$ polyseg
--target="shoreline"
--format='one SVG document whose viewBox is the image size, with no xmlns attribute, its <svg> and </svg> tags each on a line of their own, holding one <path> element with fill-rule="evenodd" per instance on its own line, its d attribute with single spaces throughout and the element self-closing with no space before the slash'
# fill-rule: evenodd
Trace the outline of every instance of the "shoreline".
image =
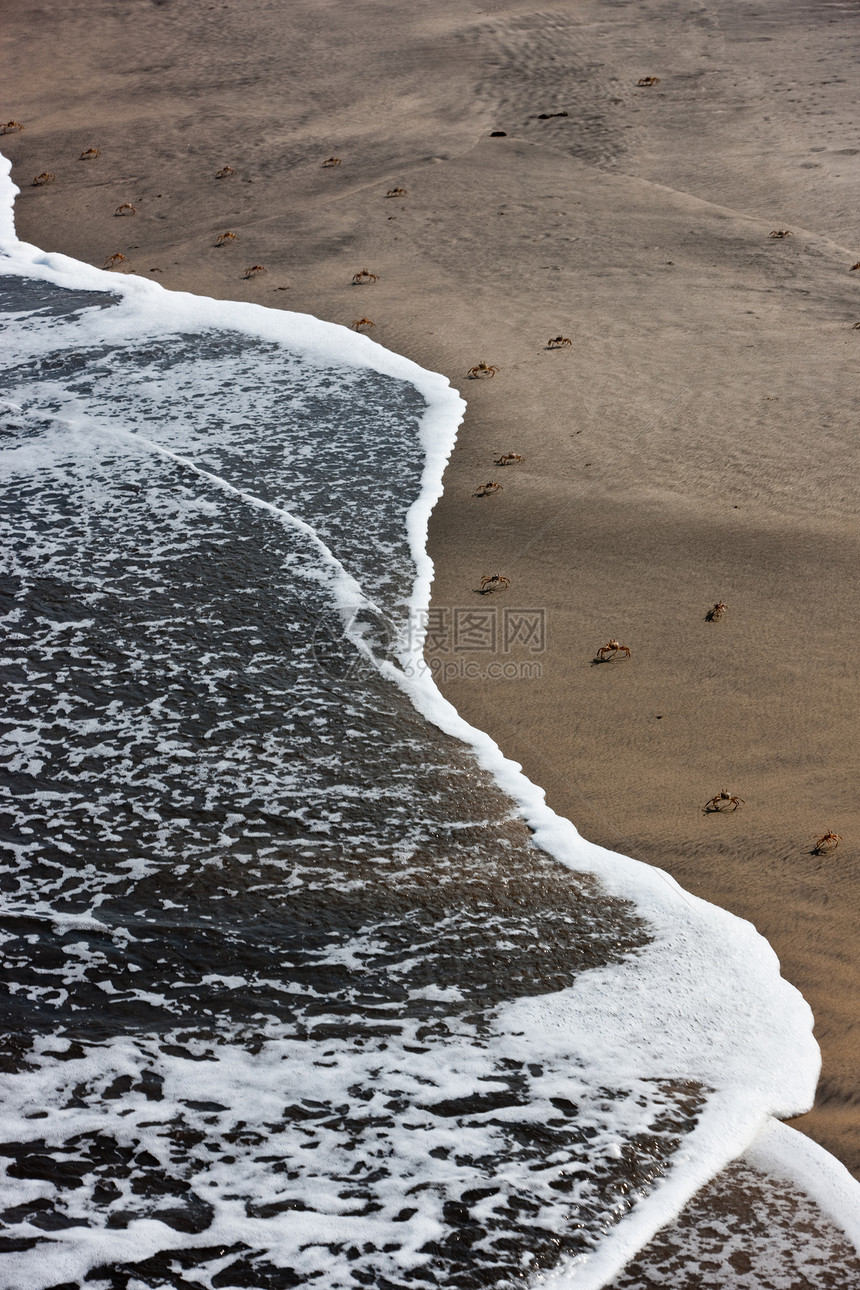
<svg viewBox="0 0 860 1290">
<path fill-rule="evenodd" d="M 562 89 L 535 78 L 547 54 L 512 4 L 495 5 L 492 19 L 525 68 L 502 107 L 484 90 L 495 45 L 446 36 L 470 21 L 444 4 L 433 21 L 419 13 L 395 37 L 379 14 L 361 36 L 365 88 L 278 143 L 284 173 L 269 159 L 245 85 L 222 91 L 217 112 L 206 66 L 192 58 L 138 104 L 140 74 L 120 23 L 105 13 L 95 36 L 77 8 L 59 25 L 81 82 L 57 82 L 55 33 L 42 33 L 25 10 L 9 21 L 9 39 L 24 50 L 8 98 L 26 129 L 2 140 L 22 192 L 16 211 L 21 239 L 95 263 L 122 248 L 127 266 L 179 290 L 288 308 L 343 323 L 374 314 L 373 338 L 452 380 L 470 405 L 430 528 L 437 609 L 473 608 L 480 576 L 500 571 L 513 583 L 492 605 L 543 609 L 547 624 L 541 678 L 475 682 L 451 677 L 444 690 L 465 720 L 488 732 L 588 839 L 668 869 L 686 889 L 755 922 L 813 1008 L 825 1063 L 815 1111 L 795 1122 L 860 1176 L 860 1120 L 856 1084 L 860 982 L 851 954 L 860 893 L 853 869 L 860 816 L 852 794 L 855 611 L 844 595 L 857 565 L 849 460 L 856 295 L 843 215 L 860 183 L 849 149 L 819 143 L 811 109 L 776 153 L 752 152 L 720 182 L 719 166 L 754 113 L 741 92 L 728 136 L 717 118 L 719 92 L 663 74 L 656 97 L 636 97 L 629 53 L 600 34 L 601 6 L 571 6 L 571 20 L 591 16 L 583 42 L 616 55 L 621 102 L 595 127 L 575 120 L 598 154 L 596 161 L 567 153 L 571 118 L 532 123 L 522 104 L 554 109 Z M 387 62 L 415 46 L 440 100 L 390 105 L 377 123 L 373 105 Z M 802 74 L 787 19 L 771 50 L 756 46 L 746 79 L 780 64 L 785 79 Z M 817 192 L 786 158 L 824 152 L 852 175 Z M 704 24 L 696 34 L 684 29 L 674 62 L 692 67 L 726 36 Z M 473 500 L 475 486 L 494 477 L 493 455 L 509 450 L 526 460 L 503 470 L 501 495 Z M 737 814 L 703 817 L 700 806 L 726 783 L 746 801 Z M 309 21 L 295 81 L 314 76 L 313 53 L 333 43 Z M 596 647 L 615 634 L 633 650 L 630 662 L 591 667 Z M 189 123 L 180 76 L 197 72 L 201 119 Z M 810 857 L 811 842 L 831 827 L 845 838 L 832 857 Z M 92 103 L 98 68 L 115 61 L 115 82 Z M 141 45 L 160 34 L 156 10 L 137 19 Z M 500 367 L 493 380 L 466 380 L 467 369 L 482 360 Z M 691 147 L 684 111 L 714 129 Z M 680 185 L 686 155 L 704 159 L 687 192 Z M 240 245 L 215 249 L 212 235 L 236 224 Z M 706 625 L 703 614 L 719 598 L 729 605 L 725 621 Z M 353 288 L 352 275 L 366 265 L 380 282 Z M 29 174 L 54 171 L 55 184 L 30 189 Z M 573 345 L 550 353 L 545 341 L 561 331 Z M 265 263 L 267 274 L 245 281 L 244 263 Z M 819 46 L 836 58 L 836 40 L 822 27 Z M 579 102 L 576 77 L 563 83 L 565 102 Z M 236 175 L 216 181 L 217 162 L 235 164 Z M 138 210 L 133 218 L 112 215 L 126 199 Z M 838 112 L 838 85 L 819 91 Z M 345 153 L 339 168 L 320 167 L 335 150 Z M 769 239 L 773 227 L 792 227 L 791 239 Z M 94 145 L 102 156 L 79 163 L 79 152 Z M 671 16 L 663 12 L 653 35 L 668 33 Z M 627 123 L 638 149 L 616 140 Z M 474 7 L 470 19 L 486 33 L 487 19 Z M 488 135 L 514 120 L 505 140 Z"/>
</svg>

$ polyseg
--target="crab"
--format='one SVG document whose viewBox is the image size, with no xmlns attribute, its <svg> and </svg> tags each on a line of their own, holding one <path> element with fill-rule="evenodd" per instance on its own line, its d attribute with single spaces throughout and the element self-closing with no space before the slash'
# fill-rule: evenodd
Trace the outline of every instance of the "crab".
<svg viewBox="0 0 860 1290">
<path fill-rule="evenodd" d="M 494 463 L 498 466 L 506 466 L 511 464 L 524 462 L 525 458 L 516 453 L 508 452 L 501 455 L 495 459 Z"/>
<path fill-rule="evenodd" d="M 246 279 L 252 278 L 267 272 L 266 267 L 260 264 L 255 264 L 245 269 L 243 276 Z"/>
<path fill-rule="evenodd" d="M 87 160 L 94 159 L 100 156 L 100 149 L 92 147 L 83 151 L 80 155 L 79 160 Z"/>
<path fill-rule="evenodd" d="M 482 593 L 490 592 L 500 588 L 507 589 L 510 585 L 510 579 L 505 576 L 498 573 L 490 575 L 484 575 L 481 579 L 481 585 L 480 589 Z"/>
<path fill-rule="evenodd" d="M 40 186 L 54 182 L 55 178 L 54 174 L 50 172 L 42 172 L 33 179 L 32 186 Z"/>
<path fill-rule="evenodd" d="M 744 804 L 744 800 L 735 795 L 731 795 L 727 789 L 723 789 L 705 804 L 702 810 L 706 813 L 716 812 L 725 809 L 728 804 L 734 812 L 737 810 L 738 806 Z"/>
<path fill-rule="evenodd" d="M 781 239 L 793 235 L 790 229 L 774 229 L 767 235 L 771 238 Z"/>
<path fill-rule="evenodd" d="M 407 196 L 408 190 L 401 187 L 396 187 L 386 192 L 386 198 L 393 198 Z"/>
<path fill-rule="evenodd" d="M 607 661 L 622 653 L 629 659 L 631 652 L 629 647 L 621 644 L 614 638 L 609 640 L 606 644 L 599 648 L 596 656 L 599 661 Z"/>
<path fill-rule="evenodd" d="M 817 840 L 813 849 L 812 854 L 822 854 L 836 849 L 843 837 L 830 830 L 828 832 Z"/>
<path fill-rule="evenodd" d="M 572 343 L 571 339 L 560 335 L 550 339 L 547 343 L 547 348 L 571 347 Z"/>
<path fill-rule="evenodd" d="M 480 485 L 478 489 L 473 493 L 473 497 L 481 497 L 488 496 L 501 491 L 503 487 L 499 481 L 488 481 L 487 483 Z"/>
<path fill-rule="evenodd" d="M 236 173 L 234 168 L 228 165 L 226 165 L 219 170 L 215 177 L 219 179 L 232 176 Z"/>
<path fill-rule="evenodd" d="M 660 83 L 660 78 L 655 76 L 644 76 L 639 79 L 637 83 L 637 87 L 647 87 L 656 85 Z"/>
<path fill-rule="evenodd" d="M 323 161 L 321 164 L 321 168 L 331 168 L 339 166 L 341 163 L 341 159 L 336 156 L 331 156 Z"/>
<path fill-rule="evenodd" d="M 353 275 L 353 284 L 357 284 L 374 283 L 378 281 L 378 275 L 372 273 L 366 268 Z"/>
<path fill-rule="evenodd" d="M 22 131 L 24 127 L 21 123 L 15 120 L 11 120 L 0 125 L 0 134 L 4 134 Z"/>
<path fill-rule="evenodd" d="M 468 370 L 468 376 L 473 379 L 485 377 L 494 377 L 499 369 L 497 366 L 489 365 L 483 361 Z"/>
<path fill-rule="evenodd" d="M 716 621 L 720 620 L 727 607 L 724 602 L 716 602 L 706 615 L 706 621 Z"/>
<path fill-rule="evenodd" d="M 221 247 L 229 244 L 237 239 L 237 235 L 233 232 L 228 230 L 218 235 L 214 245 L 217 247 Z"/>
<path fill-rule="evenodd" d="M 126 261 L 124 254 L 118 251 L 107 257 L 104 263 L 104 268 L 114 268 L 119 264 Z"/>
<path fill-rule="evenodd" d="M 352 329 L 357 331 L 363 327 L 371 327 L 375 326 L 373 321 L 366 317 L 362 317 L 351 324 Z"/>
<path fill-rule="evenodd" d="M 858 322 L 852 325 L 852 329 L 855 329 L 860 330 L 860 322 Z"/>
<path fill-rule="evenodd" d="M 860 261 L 858 261 L 858 262 L 852 265 L 850 270 L 848 271 L 855 271 L 860 270 Z"/>
<path fill-rule="evenodd" d="M 136 208 L 130 203 L 126 202 L 117 207 L 114 213 L 115 216 L 136 215 Z"/>
</svg>

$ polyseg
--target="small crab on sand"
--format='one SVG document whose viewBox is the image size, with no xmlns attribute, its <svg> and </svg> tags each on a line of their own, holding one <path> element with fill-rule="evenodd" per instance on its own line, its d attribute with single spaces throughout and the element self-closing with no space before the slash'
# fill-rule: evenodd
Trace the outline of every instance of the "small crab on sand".
<svg viewBox="0 0 860 1290">
<path fill-rule="evenodd" d="M 509 452 L 500 455 L 495 459 L 494 464 L 498 466 L 506 466 L 512 464 L 524 462 L 525 458 L 518 454 L 513 452 Z"/>
<path fill-rule="evenodd" d="M 629 648 L 613 638 L 598 649 L 596 656 L 596 661 L 609 661 L 623 653 L 626 658 L 630 658 L 631 652 Z"/>
<path fill-rule="evenodd" d="M 237 240 L 237 235 L 232 231 L 228 230 L 218 235 L 214 244 L 217 247 L 228 245 Z"/>
<path fill-rule="evenodd" d="M 718 601 L 706 614 L 706 621 L 715 622 L 721 619 L 727 607 L 724 602 Z"/>
<path fill-rule="evenodd" d="M 116 208 L 114 214 L 116 216 L 136 215 L 136 208 L 131 203 L 125 202 Z"/>
<path fill-rule="evenodd" d="M 375 326 L 375 323 L 367 317 L 363 317 L 353 321 L 351 325 L 352 329 L 358 331 L 362 328 L 367 328 Z"/>
<path fill-rule="evenodd" d="M 819 855 L 824 854 L 837 848 L 843 837 L 828 829 L 828 832 L 817 840 L 813 849 L 812 854 Z"/>
<path fill-rule="evenodd" d="M 477 490 L 473 493 L 474 497 L 479 498 L 492 495 L 502 490 L 503 487 L 499 481 L 490 481 L 479 486 Z"/>
<path fill-rule="evenodd" d="M 737 796 L 730 794 L 727 789 L 723 789 L 705 804 L 706 805 L 702 808 L 705 813 L 711 813 L 720 811 L 731 807 L 732 811 L 736 811 L 740 805 L 744 804 L 744 800 Z"/>
<path fill-rule="evenodd" d="M 97 158 L 101 155 L 99 148 L 92 147 L 83 151 L 79 156 L 79 160 L 89 160 Z"/>
<path fill-rule="evenodd" d="M 370 272 L 367 268 L 365 268 L 353 275 L 352 282 L 356 285 L 374 283 L 378 281 L 378 275 Z"/>
<path fill-rule="evenodd" d="M 261 274 L 267 273 L 267 269 L 262 264 L 255 264 L 245 269 L 243 276 L 246 279 L 253 278 Z"/>
<path fill-rule="evenodd" d="M 41 186 L 55 182 L 55 175 L 50 172 L 43 172 L 33 178 L 32 186 Z"/>
<path fill-rule="evenodd" d="M 500 589 L 507 589 L 510 585 L 510 579 L 505 576 L 498 573 L 490 575 L 484 575 L 481 579 L 480 591 L 484 594 Z"/>
<path fill-rule="evenodd" d="M 467 374 L 470 378 L 475 379 L 486 377 L 492 378 L 500 369 L 496 366 L 490 365 L 483 361 L 469 369 Z"/>
</svg>

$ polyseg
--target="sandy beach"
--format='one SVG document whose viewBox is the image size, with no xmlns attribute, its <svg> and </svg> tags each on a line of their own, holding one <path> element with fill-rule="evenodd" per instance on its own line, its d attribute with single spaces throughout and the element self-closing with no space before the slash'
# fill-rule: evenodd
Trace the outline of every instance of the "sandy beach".
<svg viewBox="0 0 860 1290">
<path fill-rule="evenodd" d="M 78 1 L 48 7 L 25 0 L 6 11 L 4 118 L 24 124 L 0 140 L 18 186 L 19 237 L 99 266 L 118 252 L 117 270 L 152 277 L 168 288 L 294 310 L 346 325 L 367 317 L 378 342 L 448 376 L 470 404 L 430 532 L 441 688 L 469 721 L 488 731 L 587 838 L 667 870 L 689 891 L 754 922 L 813 1008 L 824 1065 L 815 1109 L 795 1123 L 860 1176 L 860 974 L 856 960 L 858 879 L 856 418 L 852 382 L 860 341 L 860 249 L 856 227 L 860 182 L 853 69 L 860 10 L 771 0 L 690 6 L 560 0 L 549 12 L 512 0 L 392 4 L 296 0 L 286 10 L 268 0 L 199 8 L 188 0 Z M 541 614 L 542 636 L 488 647 L 486 634 L 454 639 L 454 624 L 477 612 L 500 630 L 505 608 Z M 723 787 L 744 800 L 737 812 L 701 810 Z M 595 665 L 595 650 L 616 637 L 632 656 Z M 812 855 L 814 841 L 831 830 L 844 838 L 835 853 Z M 482 597 L 480 577 L 498 572 L 511 584 Z M 529 664 L 495 679 L 488 663 Z M 494 376 L 466 376 L 480 361 L 499 369 Z M 490 480 L 504 486 L 490 497 L 472 494 Z M 719 622 L 705 621 L 715 602 L 727 605 Z M 379 281 L 353 284 L 363 268 Z M 523 462 L 493 465 L 507 451 Z"/>
</svg>

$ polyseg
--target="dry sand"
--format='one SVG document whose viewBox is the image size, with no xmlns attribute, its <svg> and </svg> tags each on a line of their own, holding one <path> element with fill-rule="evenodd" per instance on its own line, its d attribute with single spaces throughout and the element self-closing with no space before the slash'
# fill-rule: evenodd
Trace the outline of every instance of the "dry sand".
<svg viewBox="0 0 860 1290">
<path fill-rule="evenodd" d="M 0 142 L 13 161 L 20 237 L 97 265 L 119 249 L 126 268 L 177 289 L 303 311 L 343 324 L 368 315 L 375 340 L 449 376 L 470 404 L 431 531 L 437 609 L 537 608 L 546 611 L 546 651 L 509 655 L 541 664 L 540 679 L 479 680 L 450 675 L 443 687 L 467 719 L 488 730 L 588 838 L 667 869 L 689 890 L 754 921 L 814 1010 L 825 1063 L 815 1111 L 795 1122 L 860 1175 L 860 978 L 855 952 L 860 898 L 856 734 L 858 612 L 854 376 L 860 344 L 860 272 L 849 272 L 859 256 L 860 164 L 854 64 L 860 25 L 859 7 L 774 0 L 696 3 L 558 0 L 550 12 L 513 1 L 244 0 L 207 7 L 191 0 L 23 0 L 5 6 L 6 95 L 0 114 L 26 125 Z M 737 813 L 702 814 L 702 804 L 725 785 L 746 800 Z M 593 666 L 594 651 L 613 635 L 632 648 L 632 659 Z M 479 598 L 478 578 L 497 571 L 512 579 L 509 591 Z M 845 839 L 833 856 L 812 856 L 812 842 L 831 827 Z M 500 368 L 495 378 L 467 381 L 466 370 L 481 359 Z M 505 488 L 479 501 L 473 488 L 495 477 Z M 524 464 L 497 469 L 494 455 L 513 449 Z M 352 274 L 367 266 L 380 281 L 355 288 Z M 718 598 L 729 606 L 722 622 L 703 621 Z M 217 250 L 214 236 L 230 229 L 238 240 Z M 246 282 L 243 269 L 259 262 L 268 272 Z M 569 348 L 545 348 L 557 333 L 572 338 Z M 55 174 L 52 185 L 29 186 L 41 171 Z M 113 216 L 128 201 L 137 215 Z"/>
</svg>

